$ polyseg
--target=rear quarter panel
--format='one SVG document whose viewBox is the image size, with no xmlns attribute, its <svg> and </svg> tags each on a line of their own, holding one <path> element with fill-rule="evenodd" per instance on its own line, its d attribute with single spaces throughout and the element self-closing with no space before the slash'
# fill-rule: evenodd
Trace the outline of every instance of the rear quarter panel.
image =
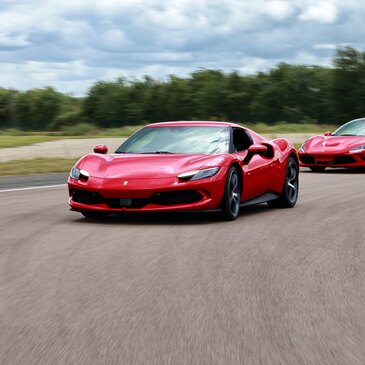
<svg viewBox="0 0 365 365">
<path fill-rule="evenodd" d="M 282 191 L 283 186 L 285 177 L 286 169 L 287 162 L 290 156 L 293 156 L 296 160 L 299 167 L 299 162 L 297 152 L 294 146 L 288 139 L 284 138 L 278 138 L 271 141 L 271 145 L 272 144 L 276 150 L 275 172 L 273 173 L 276 175 L 273 182 L 273 191 L 279 193 Z"/>
</svg>

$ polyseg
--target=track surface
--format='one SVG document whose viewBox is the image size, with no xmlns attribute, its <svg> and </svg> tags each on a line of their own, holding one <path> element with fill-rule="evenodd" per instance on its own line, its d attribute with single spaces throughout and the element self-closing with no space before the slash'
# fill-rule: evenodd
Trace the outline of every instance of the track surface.
<svg viewBox="0 0 365 365">
<path fill-rule="evenodd" d="M 219 222 L 214 215 L 159 215 L 111 217 L 107 221 L 83 219 L 79 214 L 68 211 L 66 187 L 0 193 L 0 364 L 225 364 L 321 364 L 365 364 L 365 174 L 332 171 L 324 174 L 302 173 L 299 202 L 294 209 L 273 210 L 263 205 L 243 210 L 235 222 Z"/>
</svg>

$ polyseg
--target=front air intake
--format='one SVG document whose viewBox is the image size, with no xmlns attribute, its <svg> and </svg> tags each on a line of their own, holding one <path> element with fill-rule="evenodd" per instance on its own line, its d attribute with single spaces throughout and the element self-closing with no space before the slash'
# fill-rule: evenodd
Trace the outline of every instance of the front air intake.
<svg viewBox="0 0 365 365">
<path fill-rule="evenodd" d="M 151 203 L 161 205 L 169 205 L 188 204 L 197 202 L 203 198 L 202 194 L 195 190 L 183 190 L 179 191 L 162 192 L 156 193 L 151 197 Z"/>
</svg>

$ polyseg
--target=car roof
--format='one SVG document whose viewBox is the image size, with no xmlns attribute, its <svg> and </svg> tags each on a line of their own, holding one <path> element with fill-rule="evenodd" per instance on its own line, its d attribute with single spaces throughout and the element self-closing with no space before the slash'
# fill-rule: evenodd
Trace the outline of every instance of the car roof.
<svg viewBox="0 0 365 365">
<path fill-rule="evenodd" d="M 218 127 L 216 126 L 225 127 L 237 127 L 242 128 L 240 125 L 233 123 L 218 121 L 171 121 L 167 122 L 164 122 L 154 123 L 146 125 L 146 127 L 159 127 L 180 126 L 207 126 Z"/>
</svg>

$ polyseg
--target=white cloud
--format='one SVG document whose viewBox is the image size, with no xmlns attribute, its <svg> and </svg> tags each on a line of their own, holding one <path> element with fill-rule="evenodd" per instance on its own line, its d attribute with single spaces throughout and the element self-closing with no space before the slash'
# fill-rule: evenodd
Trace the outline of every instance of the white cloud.
<svg viewBox="0 0 365 365">
<path fill-rule="evenodd" d="M 225 71 L 238 70 L 244 73 L 251 73 L 272 67 L 280 62 L 329 64 L 336 48 L 344 44 L 365 50 L 365 42 L 363 38 L 365 10 L 362 0 L 252 0 L 115 0 L 14 0 L 0 2 L 0 56 L 2 71 L 0 78 L 0 87 L 15 87 L 20 89 L 53 85 L 69 92 L 84 93 L 93 82 L 105 78 L 124 76 L 141 76 L 147 74 L 161 79 L 172 73 L 184 76 L 200 67 L 220 69 Z"/>
<path fill-rule="evenodd" d="M 309 52 L 305 51 L 301 52 L 300 52 L 293 57 L 292 62 L 295 64 L 308 65 L 312 65 L 327 66 L 331 63 L 331 58 L 329 57 L 318 56 Z"/>
<path fill-rule="evenodd" d="M 269 60 L 265 60 L 260 58 L 258 58 L 245 57 L 240 60 L 241 66 L 237 68 L 237 71 L 241 72 L 243 74 L 254 74 L 259 71 L 264 71 L 269 69 L 272 64 Z"/>
<path fill-rule="evenodd" d="M 277 0 L 273 0 L 275 1 L 270 1 L 265 5 L 264 10 L 271 18 L 277 21 L 282 21 L 294 14 L 295 10 L 295 9 L 294 5 L 287 1 Z"/>
<path fill-rule="evenodd" d="M 128 46 L 130 44 L 128 39 L 124 32 L 118 29 L 110 29 L 103 32 L 102 33 L 99 38 L 98 41 L 99 43 L 101 40 L 102 44 L 101 45 L 104 49 L 117 52 L 122 50 L 123 48 Z"/>
<path fill-rule="evenodd" d="M 338 45 L 334 44 L 315 44 L 313 48 L 316 49 L 333 50 L 335 50 L 336 49 Z"/>
<path fill-rule="evenodd" d="M 32 43 L 27 40 L 25 35 L 16 35 L 0 33 L 0 48 L 13 48 L 24 47 L 29 45 Z"/>
<path fill-rule="evenodd" d="M 329 1 L 320 1 L 316 3 L 309 6 L 300 14 L 299 18 L 301 21 L 316 22 L 320 23 L 329 24 L 335 23 L 338 18 L 338 9 L 334 3 Z"/>
</svg>

